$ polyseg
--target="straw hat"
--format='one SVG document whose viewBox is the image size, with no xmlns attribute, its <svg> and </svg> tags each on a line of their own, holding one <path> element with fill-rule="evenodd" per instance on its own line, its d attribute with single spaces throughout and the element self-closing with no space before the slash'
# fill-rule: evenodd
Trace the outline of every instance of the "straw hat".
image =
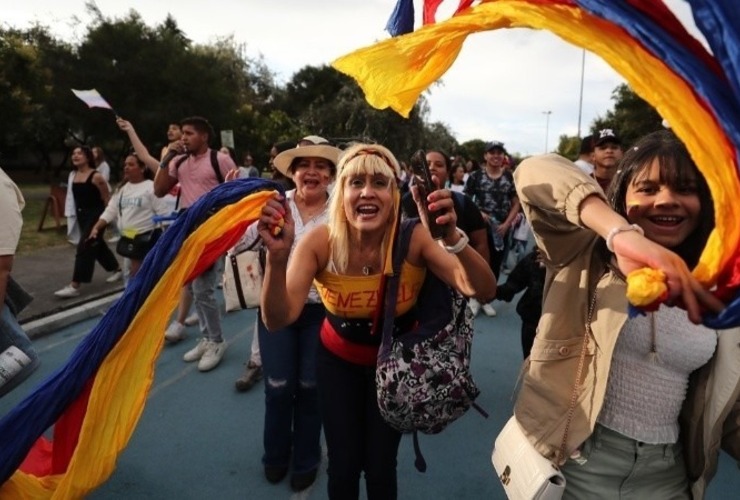
<svg viewBox="0 0 740 500">
<path fill-rule="evenodd" d="M 295 147 L 282 152 L 275 157 L 273 161 L 274 167 L 287 177 L 292 177 L 292 172 L 290 172 L 290 166 L 295 158 L 316 157 L 326 159 L 336 166 L 339 160 L 341 150 L 329 144 L 329 141 L 322 137 L 314 135 L 303 137 Z"/>
</svg>

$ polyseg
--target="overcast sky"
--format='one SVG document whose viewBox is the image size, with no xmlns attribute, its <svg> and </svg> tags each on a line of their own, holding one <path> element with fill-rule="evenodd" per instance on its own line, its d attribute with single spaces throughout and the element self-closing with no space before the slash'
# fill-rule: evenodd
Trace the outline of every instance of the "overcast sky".
<svg viewBox="0 0 740 500">
<path fill-rule="evenodd" d="M 550 33 L 524 29 L 485 31 L 470 36 L 455 63 L 428 97 L 431 108 L 431 120 L 446 123 L 460 142 L 472 139 L 501 140 L 512 153 L 533 154 L 554 149 L 561 134 L 575 135 L 577 131 L 582 50 L 563 41 Z M 196 43 L 207 43 L 232 34 L 236 41 L 245 43 L 249 57 L 263 56 L 266 64 L 284 83 L 302 66 L 328 64 L 339 56 L 389 37 L 383 29 L 397 0 L 96 0 L 96 4 L 106 17 L 120 17 L 135 9 L 150 27 L 161 22 L 171 13 L 184 33 Z M 3 24 L 25 29 L 35 22 L 49 26 L 55 35 L 73 42 L 84 37 L 90 18 L 85 11 L 85 0 L 23 0 L 5 3 L 1 18 Z M 598 57 L 586 51 L 581 129 L 584 135 L 594 118 L 612 108 L 611 93 L 624 80 Z M 682 0 L 667 0 L 668 4 L 697 37 L 689 7 Z M 444 0 L 436 19 L 446 19 L 457 6 L 458 0 Z M 421 0 L 416 0 L 417 26 L 420 22 Z"/>
</svg>

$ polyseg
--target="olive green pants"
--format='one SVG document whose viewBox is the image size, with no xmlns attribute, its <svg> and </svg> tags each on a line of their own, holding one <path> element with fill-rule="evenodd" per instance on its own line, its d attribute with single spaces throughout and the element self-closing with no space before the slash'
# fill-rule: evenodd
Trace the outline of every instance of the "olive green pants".
<svg viewBox="0 0 740 500">
<path fill-rule="evenodd" d="M 680 443 L 656 445 L 639 442 L 597 424 L 595 431 L 581 446 L 580 453 L 576 452 L 561 469 L 567 481 L 564 499 L 637 500 L 690 499 L 689 486 Z"/>
</svg>

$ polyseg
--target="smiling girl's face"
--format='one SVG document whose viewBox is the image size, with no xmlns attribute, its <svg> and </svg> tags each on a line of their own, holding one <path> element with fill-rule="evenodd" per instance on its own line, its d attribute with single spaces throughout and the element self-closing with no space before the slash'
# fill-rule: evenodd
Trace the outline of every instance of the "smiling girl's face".
<svg viewBox="0 0 740 500">
<path fill-rule="evenodd" d="M 627 210 L 627 218 L 632 223 L 638 224 L 644 231 L 646 237 L 668 248 L 675 248 L 686 240 L 694 231 L 700 223 L 701 203 L 698 193 L 696 181 L 684 181 L 680 184 L 670 184 L 662 179 L 660 162 L 656 159 L 643 170 L 636 173 L 627 188 L 625 203 Z"/>
</svg>

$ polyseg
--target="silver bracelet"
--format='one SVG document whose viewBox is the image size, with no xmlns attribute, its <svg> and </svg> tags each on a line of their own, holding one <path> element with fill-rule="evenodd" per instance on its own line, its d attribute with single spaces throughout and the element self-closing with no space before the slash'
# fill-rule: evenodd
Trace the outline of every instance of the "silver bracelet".
<svg viewBox="0 0 740 500">
<path fill-rule="evenodd" d="M 610 252 L 614 253 L 613 242 L 613 238 L 618 234 L 623 232 L 634 231 L 639 233 L 644 236 L 644 232 L 642 228 L 636 224 L 631 224 L 629 225 L 621 226 L 617 226 L 611 229 L 608 233 L 605 239 L 607 248 Z"/>
<path fill-rule="evenodd" d="M 444 240 L 439 240 L 444 249 L 449 253 L 454 254 L 458 254 L 467 246 L 469 242 L 469 238 L 463 230 L 456 226 L 455 230 L 460 236 L 460 238 L 456 244 L 451 246 L 444 244 Z"/>
</svg>

